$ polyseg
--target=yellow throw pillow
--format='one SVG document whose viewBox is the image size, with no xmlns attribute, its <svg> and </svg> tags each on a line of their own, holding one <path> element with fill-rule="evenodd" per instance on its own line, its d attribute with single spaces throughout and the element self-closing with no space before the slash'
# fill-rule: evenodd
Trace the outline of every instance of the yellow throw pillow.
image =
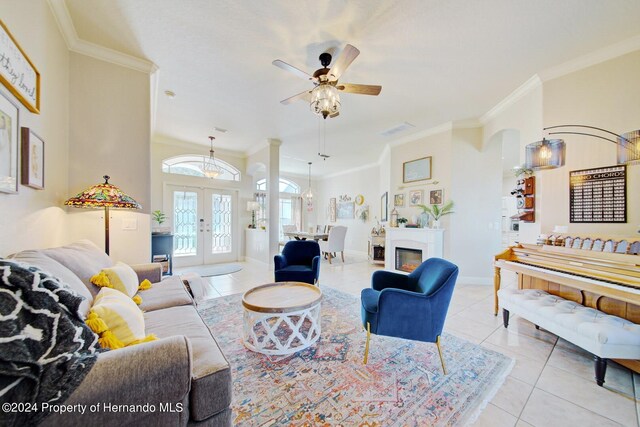
<svg viewBox="0 0 640 427">
<path fill-rule="evenodd" d="M 100 287 L 112 288 L 132 297 L 137 293 L 139 285 L 138 281 L 138 277 L 134 270 L 128 265 L 119 261 L 115 266 L 108 268 L 102 269 L 101 272 L 91 278 L 91 282 Z"/>
<path fill-rule="evenodd" d="M 106 348 L 115 349 L 139 343 L 156 339 L 154 335 L 145 335 L 145 329 L 144 318 L 142 312 L 130 297 L 119 291 L 104 286 L 98 293 L 90 310 L 86 322 L 91 329 L 100 336 L 99 341 L 101 345 Z"/>
</svg>

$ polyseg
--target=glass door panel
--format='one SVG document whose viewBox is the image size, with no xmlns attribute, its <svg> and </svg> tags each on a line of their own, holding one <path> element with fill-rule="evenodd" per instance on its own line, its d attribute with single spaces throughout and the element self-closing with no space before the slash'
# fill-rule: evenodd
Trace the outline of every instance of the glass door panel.
<svg viewBox="0 0 640 427">
<path fill-rule="evenodd" d="M 165 212 L 170 212 L 169 216 L 174 236 L 174 245 L 173 262 L 175 267 L 182 267 L 198 265 L 237 261 L 238 257 L 239 237 L 240 231 L 237 227 L 237 191 L 232 191 L 165 184 L 164 207 Z"/>
</svg>

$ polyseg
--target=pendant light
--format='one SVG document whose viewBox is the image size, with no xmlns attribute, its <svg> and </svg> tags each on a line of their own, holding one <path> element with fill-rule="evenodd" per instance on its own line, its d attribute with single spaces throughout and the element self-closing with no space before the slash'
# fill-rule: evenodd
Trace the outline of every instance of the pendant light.
<svg viewBox="0 0 640 427">
<path fill-rule="evenodd" d="M 313 193 L 311 185 L 311 168 L 312 162 L 308 162 L 309 167 L 308 182 L 309 186 L 308 187 L 301 195 L 307 202 L 311 202 L 313 198 Z"/>
<path fill-rule="evenodd" d="M 214 179 L 221 175 L 222 171 L 215 161 L 213 146 L 213 141 L 215 137 L 209 135 L 210 143 L 209 157 L 203 161 L 203 167 L 202 169 L 204 174 L 207 178 Z"/>
</svg>

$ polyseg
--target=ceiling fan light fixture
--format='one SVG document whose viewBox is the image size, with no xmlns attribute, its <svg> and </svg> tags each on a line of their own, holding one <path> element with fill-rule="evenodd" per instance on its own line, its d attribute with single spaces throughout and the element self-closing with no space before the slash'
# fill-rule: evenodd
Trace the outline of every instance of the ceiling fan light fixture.
<svg viewBox="0 0 640 427">
<path fill-rule="evenodd" d="M 327 117 L 339 112 L 340 106 L 340 99 L 338 91 L 334 85 L 324 83 L 317 86 L 312 90 L 310 107 L 312 112 L 321 116 L 326 119 Z"/>
</svg>

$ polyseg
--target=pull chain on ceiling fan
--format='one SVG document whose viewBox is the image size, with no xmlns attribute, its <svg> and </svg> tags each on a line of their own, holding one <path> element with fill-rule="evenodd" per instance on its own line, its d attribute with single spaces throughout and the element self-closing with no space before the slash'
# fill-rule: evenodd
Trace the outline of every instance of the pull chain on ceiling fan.
<svg viewBox="0 0 640 427">
<path fill-rule="evenodd" d="M 348 43 L 330 69 L 329 67 L 333 56 L 326 52 L 321 54 L 319 58 L 322 68 L 317 70 L 311 75 L 281 60 L 274 60 L 272 64 L 306 80 L 310 81 L 316 86 L 312 89 L 305 91 L 281 101 L 284 106 L 298 100 L 303 100 L 309 103 L 311 110 L 325 119 L 338 116 L 340 112 L 340 100 L 339 91 L 350 93 L 377 96 L 381 91 L 382 87 L 377 85 L 368 85 L 344 83 L 338 83 L 339 78 L 360 53 L 358 49 Z"/>
</svg>

